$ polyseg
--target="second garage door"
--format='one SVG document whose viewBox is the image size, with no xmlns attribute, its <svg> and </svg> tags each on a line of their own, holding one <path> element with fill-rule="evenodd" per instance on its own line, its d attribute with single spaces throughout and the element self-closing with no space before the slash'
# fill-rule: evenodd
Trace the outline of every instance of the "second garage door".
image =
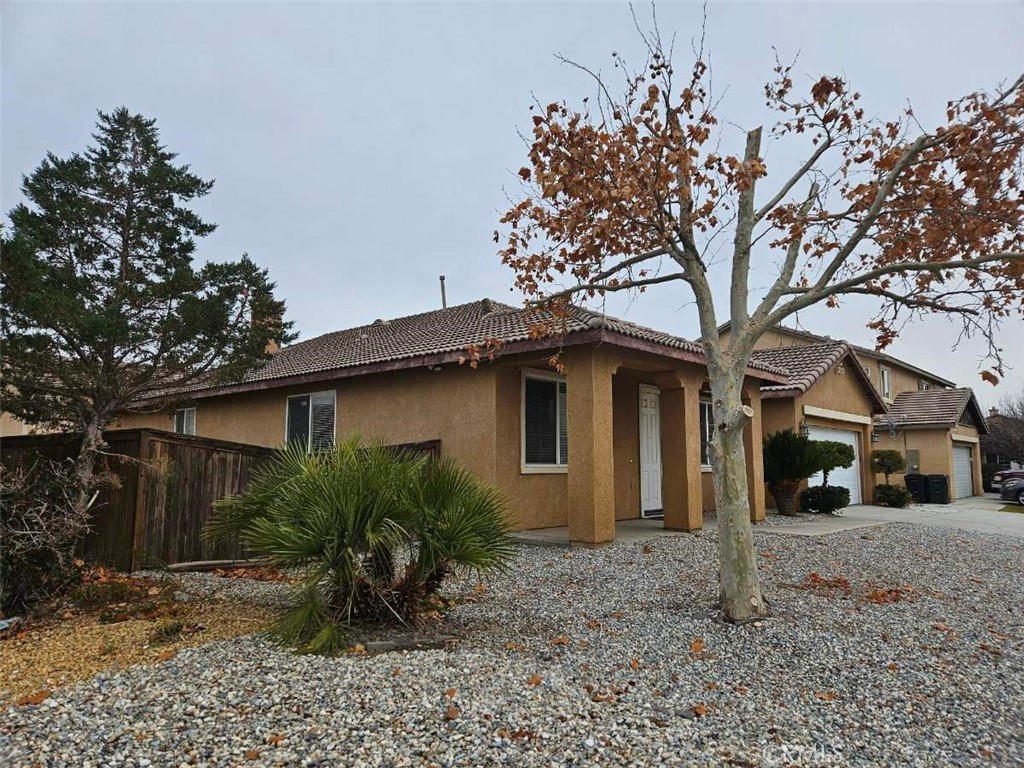
<svg viewBox="0 0 1024 768">
<path fill-rule="evenodd" d="M 850 505 L 862 503 L 860 467 L 861 463 L 858 433 L 853 431 L 815 427 L 810 427 L 809 437 L 813 440 L 828 440 L 845 443 L 853 446 L 856 458 L 851 467 L 845 469 L 839 468 L 829 473 L 829 485 L 846 487 L 850 493 Z M 822 476 L 819 472 L 808 481 L 809 486 L 821 485 Z"/>
<path fill-rule="evenodd" d="M 965 498 L 973 495 L 972 448 L 968 446 L 953 446 L 954 470 L 954 480 L 953 499 Z"/>
</svg>

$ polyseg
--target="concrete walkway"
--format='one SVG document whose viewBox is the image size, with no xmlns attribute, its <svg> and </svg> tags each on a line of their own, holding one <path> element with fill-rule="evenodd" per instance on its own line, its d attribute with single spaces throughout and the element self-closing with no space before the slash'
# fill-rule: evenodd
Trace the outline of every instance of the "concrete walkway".
<svg viewBox="0 0 1024 768">
<path fill-rule="evenodd" d="M 994 493 L 983 496 L 962 499 L 948 505 L 914 505 L 905 509 L 894 509 L 864 505 L 848 508 L 841 519 L 868 522 L 903 522 L 1024 538 L 1024 508 L 1002 501 Z M 1019 508 L 1020 512 L 1000 512 L 1003 506 Z"/>
<path fill-rule="evenodd" d="M 888 523 L 910 523 L 1024 538 L 1024 507 L 1017 513 L 999 511 L 1008 503 L 1000 501 L 995 494 L 959 500 L 950 505 L 914 505 L 906 509 L 895 509 L 866 505 L 847 508 L 840 516 L 803 515 L 800 520 L 782 524 L 757 525 L 754 529 L 755 533 L 801 536 L 823 536 L 838 532 L 879 526 Z M 619 521 L 616 525 L 616 540 L 620 542 L 641 542 L 666 536 L 693 535 L 686 532 L 664 530 L 660 519 L 635 519 Z M 523 544 L 564 547 L 569 545 L 568 527 L 560 527 L 516 532 L 512 535 Z M 705 527 L 714 527 L 714 516 L 705 519 Z"/>
</svg>

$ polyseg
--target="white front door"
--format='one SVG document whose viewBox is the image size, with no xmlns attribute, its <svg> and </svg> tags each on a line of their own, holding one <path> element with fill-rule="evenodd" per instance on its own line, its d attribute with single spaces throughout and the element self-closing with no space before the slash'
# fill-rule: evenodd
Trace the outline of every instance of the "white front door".
<svg viewBox="0 0 1024 768">
<path fill-rule="evenodd" d="M 835 486 L 846 487 L 850 493 L 850 505 L 862 504 L 861 481 L 861 458 L 859 446 L 858 433 L 853 431 L 815 427 L 811 427 L 809 433 L 810 440 L 827 440 L 845 443 L 853 446 L 855 454 L 854 463 L 848 468 L 838 468 L 830 472 L 829 479 L 830 485 Z M 822 485 L 822 474 L 818 473 L 808 480 L 808 486 Z"/>
<path fill-rule="evenodd" d="M 639 419 L 641 510 L 642 515 L 653 512 L 659 512 L 663 509 L 662 494 L 662 473 L 660 427 L 660 392 L 658 388 L 641 384 L 639 394 L 640 398 Z"/>
<path fill-rule="evenodd" d="M 953 449 L 954 477 L 953 499 L 958 499 L 973 496 L 972 447 L 964 446 L 955 445 Z"/>
</svg>

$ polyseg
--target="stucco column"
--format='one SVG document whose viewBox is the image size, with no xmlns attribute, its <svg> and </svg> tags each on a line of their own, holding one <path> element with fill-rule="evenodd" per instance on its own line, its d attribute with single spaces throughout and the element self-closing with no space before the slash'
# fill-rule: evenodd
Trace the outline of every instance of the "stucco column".
<svg viewBox="0 0 1024 768">
<path fill-rule="evenodd" d="M 569 539 L 572 544 L 593 546 L 612 542 L 615 537 L 615 513 L 612 399 L 612 376 L 618 364 L 598 350 L 589 348 L 567 351 L 565 355 L 567 391 Z"/>
<path fill-rule="evenodd" d="M 663 468 L 663 501 L 664 525 L 666 529 L 692 531 L 701 529 L 703 524 L 703 507 L 700 456 L 700 420 L 699 401 L 700 381 L 675 377 L 675 381 L 659 381 L 661 388 L 661 433 Z"/>
<path fill-rule="evenodd" d="M 759 383 L 755 381 L 744 387 L 744 402 L 753 409 L 754 415 L 744 432 L 744 440 L 750 513 L 752 522 L 764 521 L 766 515 L 765 492 L 763 469 L 761 406 Z"/>
</svg>

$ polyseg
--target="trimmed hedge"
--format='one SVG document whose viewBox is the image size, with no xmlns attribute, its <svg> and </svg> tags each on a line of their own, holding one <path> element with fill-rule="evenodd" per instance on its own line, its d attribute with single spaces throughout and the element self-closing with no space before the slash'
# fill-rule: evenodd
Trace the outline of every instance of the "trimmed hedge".
<svg viewBox="0 0 1024 768">
<path fill-rule="evenodd" d="M 840 486 L 815 486 L 805 489 L 800 495 L 800 508 L 803 513 L 815 512 L 823 514 L 832 514 L 837 511 L 848 506 L 850 502 L 850 493 L 847 488 Z"/>
<path fill-rule="evenodd" d="M 912 497 L 910 491 L 904 487 L 881 484 L 876 486 L 875 490 L 874 501 L 876 505 L 898 508 L 906 508 L 912 501 Z"/>
</svg>

